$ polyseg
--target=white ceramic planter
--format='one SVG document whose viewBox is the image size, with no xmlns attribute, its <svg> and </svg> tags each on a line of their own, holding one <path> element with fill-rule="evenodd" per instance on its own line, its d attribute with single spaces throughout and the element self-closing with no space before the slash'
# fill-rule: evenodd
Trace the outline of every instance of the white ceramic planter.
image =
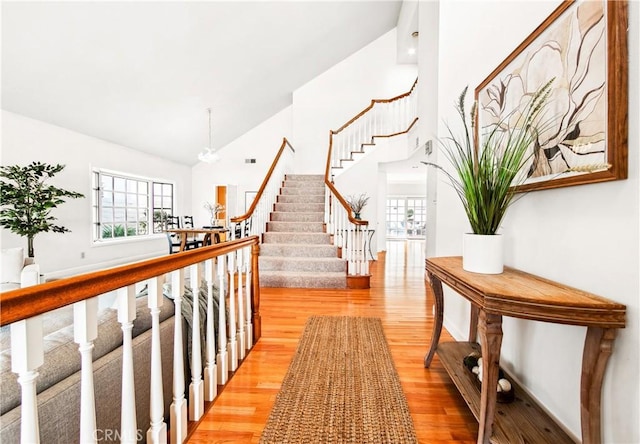
<svg viewBox="0 0 640 444">
<path fill-rule="evenodd" d="M 493 235 L 480 235 L 466 232 L 463 236 L 463 269 L 468 271 L 485 274 L 499 274 L 503 272 L 503 236 L 499 234 Z"/>
</svg>

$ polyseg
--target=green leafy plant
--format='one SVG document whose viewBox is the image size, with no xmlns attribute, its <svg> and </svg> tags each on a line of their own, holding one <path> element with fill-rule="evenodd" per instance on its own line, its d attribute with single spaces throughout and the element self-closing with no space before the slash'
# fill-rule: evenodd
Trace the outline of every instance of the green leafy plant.
<svg viewBox="0 0 640 444">
<path fill-rule="evenodd" d="M 439 165 L 429 162 L 421 162 L 427 165 L 436 167 L 447 175 L 462 203 L 474 234 L 492 235 L 496 233 L 509 207 L 514 201 L 518 187 L 526 178 L 522 171 L 534 154 L 533 145 L 539 134 L 549 127 L 550 120 L 543 120 L 543 112 L 551 90 L 552 78 L 533 95 L 516 118 L 515 112 L 507 115 L 494 125 L 478 145 L 474 135 L 477 107 L 475 102 L 470 113 L 470 124 L 467 118 L 464 104 L 467 88 L 462 91 L 456 104 L 456 109 L 463 122 L 463 135 L 456 137 L 448 124 L 447 126 L 448 136 L 440 141 L 445 156 L 453 166 L 457 177 L 450 174 Z"/>
<path fill-rule="evenodd" d="M 28 256 L 33 258 L 34 254 L 33 240 L 36 235 L 43 232 L 65 233 L 71 230 L 55 223 L 57 219 L 50 214 L 52 210 L 65 202 L 65 198 L 82 198 L 83 194 L 48 185 L 47 181 L 65 168 L 62 164 L 51 165 L 40 162 L 33 162 L 26 166 L 14 165 L 10 166 L 0 166 L 0 226 L 28 239 Z"/>
<path fill-rule="evenodd" d="M 124 225 L 118 224 L 116 225 L 104 225 L 102 228 L 102 239 L 108 238 L 112 238 L 123 237 L 125 236 L 125 230 Z M 137 233 L 135 227 L 127 227 L 126 232 L 126 236 L 135 236 Z"/>
</svg>

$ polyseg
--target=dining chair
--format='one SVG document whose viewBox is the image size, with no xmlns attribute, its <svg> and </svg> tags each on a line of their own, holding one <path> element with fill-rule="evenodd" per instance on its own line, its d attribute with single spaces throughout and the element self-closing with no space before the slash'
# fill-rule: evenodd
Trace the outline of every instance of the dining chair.
<svg viewBox="0 0 640 444">
<path fill-rule="evenodd" d="M 167 232 L 166 233 L 169 245 L 169 254 L 176 253 L 180 251 L 181 243 L 180 236 L 176 234 Z M 180 224 L 179 217 L 175 216 L 168 216 L 166 222 L 166 229 L 173 229 L 180 228 Z"/>
<path fill-rule="evenodd" d="M 187 238 L 187 249 L 196 248 L 203 246 L 203 240 L 198 238 L 197 238 L 196 234 L 191 237 Z M 183 216 L 183 225 L 186 229 L 190 228 L 194 228 L 193 216 Z"/>
</svg>

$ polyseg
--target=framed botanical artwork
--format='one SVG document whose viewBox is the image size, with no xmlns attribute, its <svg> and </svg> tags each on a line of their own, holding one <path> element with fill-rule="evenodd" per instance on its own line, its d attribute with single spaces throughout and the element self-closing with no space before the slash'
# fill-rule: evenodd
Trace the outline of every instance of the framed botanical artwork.
<svg viewBox="0 0 640 444">
<path fill-rule="evenodd" d="M 517 191 L 536 190 L 623 179 L 627 179 L 628 127 L 628 64 L 627 31 L 628 21 L 627 0 L 569 0 L 561 3 L 541 25 L 536 28 L 476 89 L 477 112 L 476 137 L 481 139 L 494 129 L 501 131 L 500 124 L 507 117 L 517 115 L 519 110 L 539 88 L 553 78 L 552 90 L 545 109 L 544 130 L 536 135 L 529 162 L 523 173 L 527 177 Z"/>
</svg>

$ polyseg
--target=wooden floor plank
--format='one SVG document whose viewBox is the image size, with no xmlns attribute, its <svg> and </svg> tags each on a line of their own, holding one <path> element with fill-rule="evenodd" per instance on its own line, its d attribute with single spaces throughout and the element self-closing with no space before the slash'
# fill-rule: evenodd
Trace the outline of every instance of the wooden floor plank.
<svg viewBox="0 0 640 444">
<path fill-rule="evenodd" d="M 433 325 L 433 298 L 427 290 L 424 279 L 423 241 L 389 241 L 387 245 L 387 253 L 379 255 L 379 260 L 372 263 L 371 290 L 334 290 L 261 288 L 262 337 L 245 359 L 197 428 L 190 436 L 188 443 L 257 443 L 308 317 L 312 315 L 357 316 L 381 317 L 387 339 L 411 412 L 419 442 L 433 444 L 458 443 L 475 443 L 477 435 L 477 422 L 436 357 L 428 370 L 422 366 Z M 440 340 L 452 339 L 444 329 Z"/>
</svg>

